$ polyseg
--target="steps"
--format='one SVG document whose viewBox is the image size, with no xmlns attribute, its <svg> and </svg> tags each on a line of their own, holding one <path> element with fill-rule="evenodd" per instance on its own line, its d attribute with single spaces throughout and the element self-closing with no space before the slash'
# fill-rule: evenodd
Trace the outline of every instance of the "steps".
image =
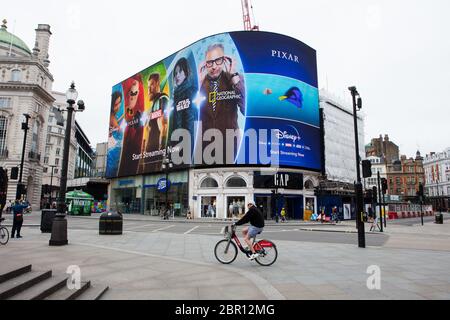
<svg viewBox="0 0 450 320">
<path fill-rule="evenodd" d="M 108 286 L 96 285 L 92 285 L 91 281 L 82 282 L 80 289 L 69 290 L 67 286 L 67 281 L 69 278 L 67 275 L 55 276 L 54 277 L 51 270 L 43 271 L 38 271 L 32 270 L 32 265 L 28 265 L 23 267 L 6 269 L 4 272 L 0 271 L 0 300 L 55 300 L 99 300 L 109 288 Z"/>
</svg>

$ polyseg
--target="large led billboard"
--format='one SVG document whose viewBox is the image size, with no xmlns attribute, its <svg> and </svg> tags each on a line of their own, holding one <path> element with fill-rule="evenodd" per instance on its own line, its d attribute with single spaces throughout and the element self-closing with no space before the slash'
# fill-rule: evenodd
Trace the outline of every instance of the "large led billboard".
<svg viewBox="0 0 450 320">
<path fill-rule="evenodd" d="M 205 38 L 183 49 L 114 86 L 112 92 L 107 164 L 107 177 L 111 178 L 137 175 L 161 171 L 163 159 L 170 156 L 175 167 L 241 165 L 271 165 L 302 168 L 317 171 L 321 169 L 319 106 L 316 53 L 314 49 L 291 37 L 267 32 L 247 32 L 243 31 L 219 34 Z"/>
</svg>

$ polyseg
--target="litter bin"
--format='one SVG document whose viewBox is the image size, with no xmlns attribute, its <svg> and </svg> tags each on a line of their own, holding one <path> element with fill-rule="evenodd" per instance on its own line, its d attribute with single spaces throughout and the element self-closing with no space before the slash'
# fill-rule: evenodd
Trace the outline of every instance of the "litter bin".
<svg viewBox="0 0 450 320">
<path fill-rule="evenodd" d="M 443 214 L 441 213 L 437 213 L 435 216 L 435 223 L 438 224 L 443 224 Z"/>
<path fill-rule="evenodd" d="M 56 215 L 57 211 L 58 210 L 52 209 L 46 209 L 41 211 L 41 220 L 40 229 L 42 233 L 51 233 L 52 231 L 52 229 L 53 221 Z"/>
<path fill-rule="evenodd" d="M 121 214 L 117 212 L 107 212 L 109 213 L 105 213 L 100 216 L 99 225 L 99 234 L 102 235 L 121 235 L 123 232 L 123 218 Z"/>
</svg>

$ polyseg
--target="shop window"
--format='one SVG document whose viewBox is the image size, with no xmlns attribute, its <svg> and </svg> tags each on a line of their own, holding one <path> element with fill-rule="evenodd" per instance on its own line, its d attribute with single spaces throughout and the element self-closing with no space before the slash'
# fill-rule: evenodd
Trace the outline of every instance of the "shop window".
<svg viewBox="0 0 450 320">
<path fill-rule="evenodd" d="M 201 184 L 201 188 L 218 188 L 218 184 L 216 180 L 212 178 L 205 178 Z"/>
<path fill-rule="evenodd" d="M 226 186 L 229 188 L 243 188 L 247 187 L 245 180 L 239 177 L 234 177 L 232 178 L 231 178 L 227 181 Z"/>
<path fill-rule="evenodd" d="M 202 197 L 201 206 L 201 217 L 204 218 L 216 218 L 216 197 Z"/>
<path fill-rule="evenodd" d="M 230 218 L 240 218 L 244 213 L 245 215 L 245 197 L 228 197 L 227 204 L 227 217 Z"/>
</svg>

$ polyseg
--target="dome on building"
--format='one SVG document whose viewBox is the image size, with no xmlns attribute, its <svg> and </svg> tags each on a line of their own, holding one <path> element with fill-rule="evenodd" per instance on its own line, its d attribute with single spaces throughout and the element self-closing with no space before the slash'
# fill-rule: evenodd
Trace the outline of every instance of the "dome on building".
<svg viewBox="0 0 450 320">
<path fill-rule="evenodd" d="M 6 20 L 3 20 L 3 23 L 0 29 L 0 45 L 6 45 L 9 47 L 12 43 L 12 46 L 25 52 L 29 55 L 31 55 L 31 51 L 24 41 L 22 40 L 18 37 L 7 31 Z"/>
</svg>

